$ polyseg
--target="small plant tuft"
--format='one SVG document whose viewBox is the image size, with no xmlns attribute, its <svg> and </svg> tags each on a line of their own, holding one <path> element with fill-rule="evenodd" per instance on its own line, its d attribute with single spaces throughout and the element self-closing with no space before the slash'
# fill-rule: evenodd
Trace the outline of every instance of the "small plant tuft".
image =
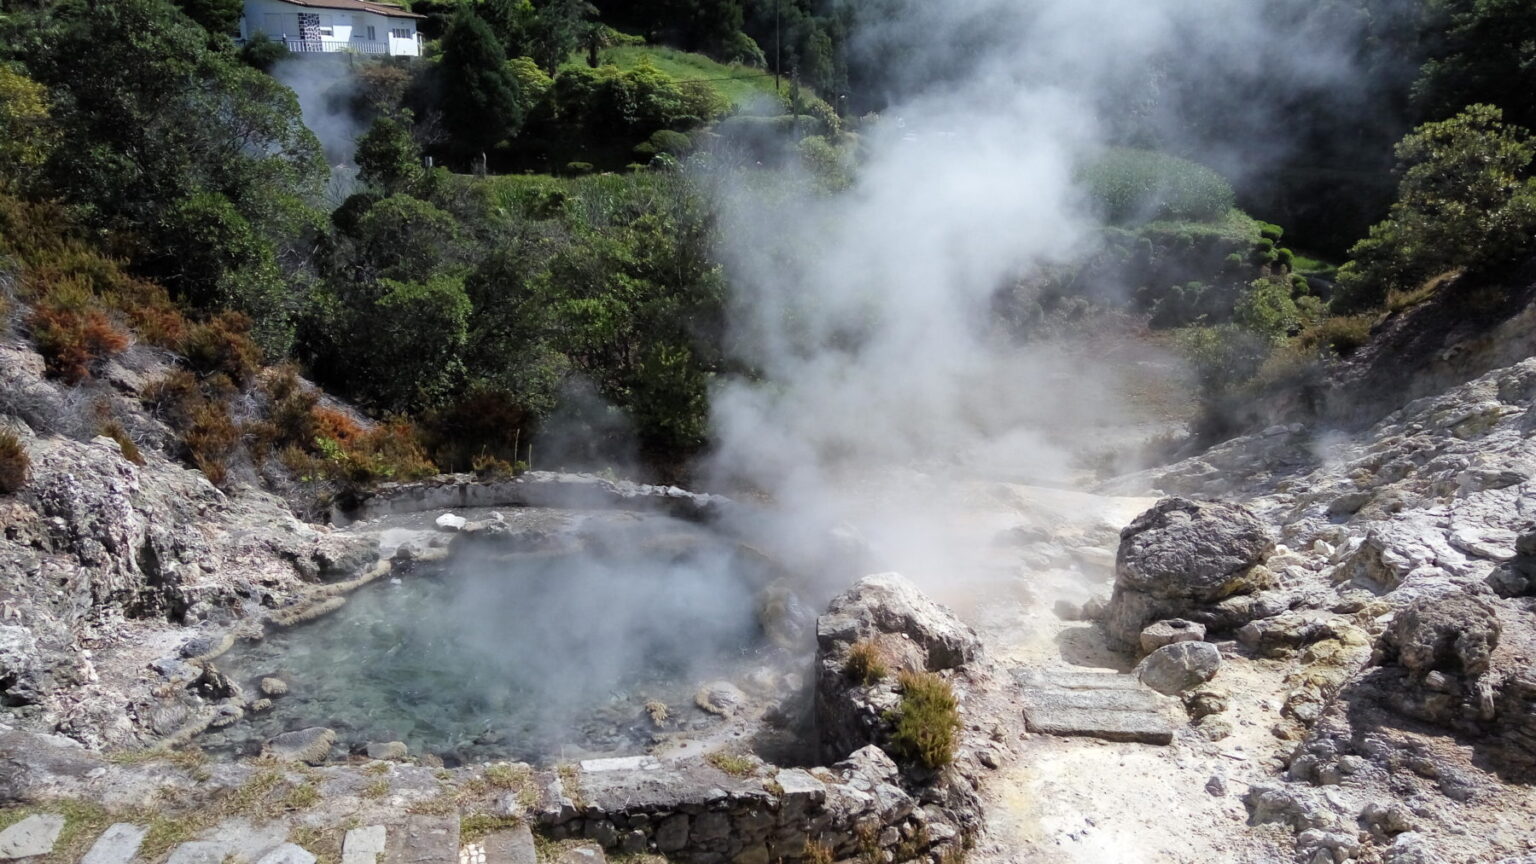
<svg viewBox="0 0 1536 864">
<path fill-rule="evenodd" d="M 864 686 L 869 686 L 877 683 L 889 675 L 889 669 L 880 654 L 876 645 L 871 640 L 859 640 L 850 647 L 849 654 L 844 667 L 845 674 L 851 679 Z"/>
<path fill-rule="evenodd" d="M 732 776 L 742 777 L 751 775 L 756 770 L 756 762 L 748 756 L 717 751 L 709 754 L 707 758 L 710 763 L 723 772 Z"/>
<path fill-rule="evenodd" d="M 0 494 L 13 494 L 21 489 L 27 482 L 30 465 L 30 459 L 24 444 L 16 433 L 8 429 L 0 429 Z"/>
<path fill-rule="evenodd" d="M 912 672 L 903 670 L 898 677 L 898 685 L 901 691 L 901 703 L 894 713 L 895 730 L 892 736 L 893 754 L 910 765 L 919 765 L 934 771 L 952 762 L 960 722 L 957 702 L 950 684 L 937 674 L 926 672 Z"/>
<path fill-rule="evenodd" d="M 110 420 L 102 425 L 99 434 L 112 440 L 118 444 L 124 458 L 137 465 L 145 465 L 145 460 L 136 444 L 123 426 L 115 420 Z"/>
</svg>

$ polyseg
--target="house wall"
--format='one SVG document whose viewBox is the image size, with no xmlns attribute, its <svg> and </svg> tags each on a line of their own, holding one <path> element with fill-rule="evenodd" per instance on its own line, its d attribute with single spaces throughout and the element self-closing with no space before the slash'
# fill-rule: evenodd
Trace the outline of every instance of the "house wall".
<svg viewBox="0 0 1536 864">
<path fill-rule="evenodd" d="M 318 40 L 310 40 L 307 44 L 327 53 L 349 51 L 365 54 L 387 54 L 391 56 L 418 56 L 420 52 L 416 32 L 416 20 L 409 18 L 393 18 L 372 13 L 296 6 L 279 0 L 245 0 L 241 32 L 243 38 L 250 39 L 259 34 L 292 43 L 303 38 L 299 22 L 299 14 L 314 14 L 320 18 L 320 35 Z"/>
</svg>

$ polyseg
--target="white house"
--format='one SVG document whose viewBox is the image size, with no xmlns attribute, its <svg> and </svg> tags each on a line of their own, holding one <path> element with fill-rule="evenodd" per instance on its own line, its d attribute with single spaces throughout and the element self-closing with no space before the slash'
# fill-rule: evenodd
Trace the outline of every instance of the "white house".
<svg viewBox="0 0 1536 864">
<path fill-rule="evenodd" d="M 245 0 L 240 34 L 243 41 L 262 35 L 284 42 L 293 53 L 348 53 L 391 56 L 421 56 L 421 42 L 416 22 L 424 17 L 391 4 L 369 0 Z"/>
</svg>

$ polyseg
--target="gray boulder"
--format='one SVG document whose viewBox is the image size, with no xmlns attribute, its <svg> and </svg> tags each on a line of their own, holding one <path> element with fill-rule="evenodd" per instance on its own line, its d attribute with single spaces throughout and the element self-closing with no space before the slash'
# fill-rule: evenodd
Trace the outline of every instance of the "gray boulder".
<svg viewBox="0 0 1536 864">
<path fill-rule="evenodd" d="M 312 727 L 304 729 L 280 734 L 266 741 L 262 751 L 263 755 L 285 762 L 304 762 L 314 764 L 322 762 L 327 758 L 336 738 L 335 732 L 329 728 L 319 727 Z"/>
<path fill-rule="evenodd" d="M 1168 619 L 1156 622 L 1143 629 L 1139 638 L 1141 651 L 1145 654 L 1149 654 L 1165 646 L 1181 642 L 1202 641 L 1207 633 L 1204 625 L 1183 619 Z"/>
<path fill-rule="evenodd" d="M 1205 683 L 1215 676 L 1221 664 L 1220 652 L 1215 645 L 1203 642 L 1180 642 L 1161 647 L 1145 658 L 1136 669 L 1137 675 L 1143 684 L 1166 695 L 1174 695 Z"/>
<path fill-rule="evenodd" d="M 1155 620 L 1178 617 L 1206 623 L 1226 623 L 1211 615 L 1211 607 L 1224 599 L 1268 587 L 1273 577 L 1261 566 L 1275 547 L 1266 525 L 1241 506 L 1171 497 L 1163 499 L 1123 529 L 1117 554 L 1115 588 L 1104 616 L 1105 631 L 1111 644 L 1125 651 L 1139 648 L 1141 631 Z"/>
<path fill-rule="evenodd" d="M 1452 593 L 1436 597 L 1423 597 L 1416 599 L 1394 617 L 1382 639 L 1383 660 L 1394 660 L 1420 680 L 1436 671 L 1474 680 L 1488 670 L 1491 658 L 1502 631 L 1496 612 L 1489 603 L 1467 594 Z"/>
<path fill-rule="evenodd" d="M 975 632 L 897 573 L 868 575 L 832 601 L 826 614 L 817 619 L 817 674 L 814 698 L 816 723 L 822 757 L 834 762 L 867 745 L 886 745 L 892 732 L 892 714 L 900 704 L 896 673 L 899 669 L 938 671 L 957 667 L 978 656 L 981 644 Z M 859 644 L 876 649 L 892 673 L 872 682 L 848 673 L 853 645 Z"/>
<path fill-rule="evenodd" d="M 833 600 L 826 615 L 818 619 L 818 642 L 824 649 L 829 642 L 841 641 L 851 642 L 880 633 L 904 635 L 923 648 L 926 653 L 928 671 L 937 671 L 956 667 L 974 659 L 980 650 L 980 640 L 972 629 L 958 620 L 950 611 L 929 599 L 909 580 L 897 573 L 883 573 L 863 577 L 851 588 Z"/>
</svg>

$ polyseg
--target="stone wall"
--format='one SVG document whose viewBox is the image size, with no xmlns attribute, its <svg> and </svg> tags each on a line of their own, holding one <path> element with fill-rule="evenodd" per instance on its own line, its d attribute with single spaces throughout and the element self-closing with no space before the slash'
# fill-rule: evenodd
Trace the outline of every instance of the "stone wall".
<svg viewBox="0 0 1536 864">
<path fill-rule="evenodd" d="M 704 761 L 664 764 L 648 757 L 587 761 L 580 771 L 550 776 L 534 818 L 542 832 L 555 839 L 580 838 L 595 841 L 608 850 L 625 853 L 656 852 L 686 864 L 764 864 L 805 859 L 812 844 L 822 847 L 838 859 L 878 857 L 888 861 L 937 860 L 962 844 L 960 831 L 941 808 L 923 802 L 903 788 L 897 767 L 880 749 L 870 745 L 829 768 L 781 769 L 766 766 L 750 777 L 731 777 Z"/>
</svg>

